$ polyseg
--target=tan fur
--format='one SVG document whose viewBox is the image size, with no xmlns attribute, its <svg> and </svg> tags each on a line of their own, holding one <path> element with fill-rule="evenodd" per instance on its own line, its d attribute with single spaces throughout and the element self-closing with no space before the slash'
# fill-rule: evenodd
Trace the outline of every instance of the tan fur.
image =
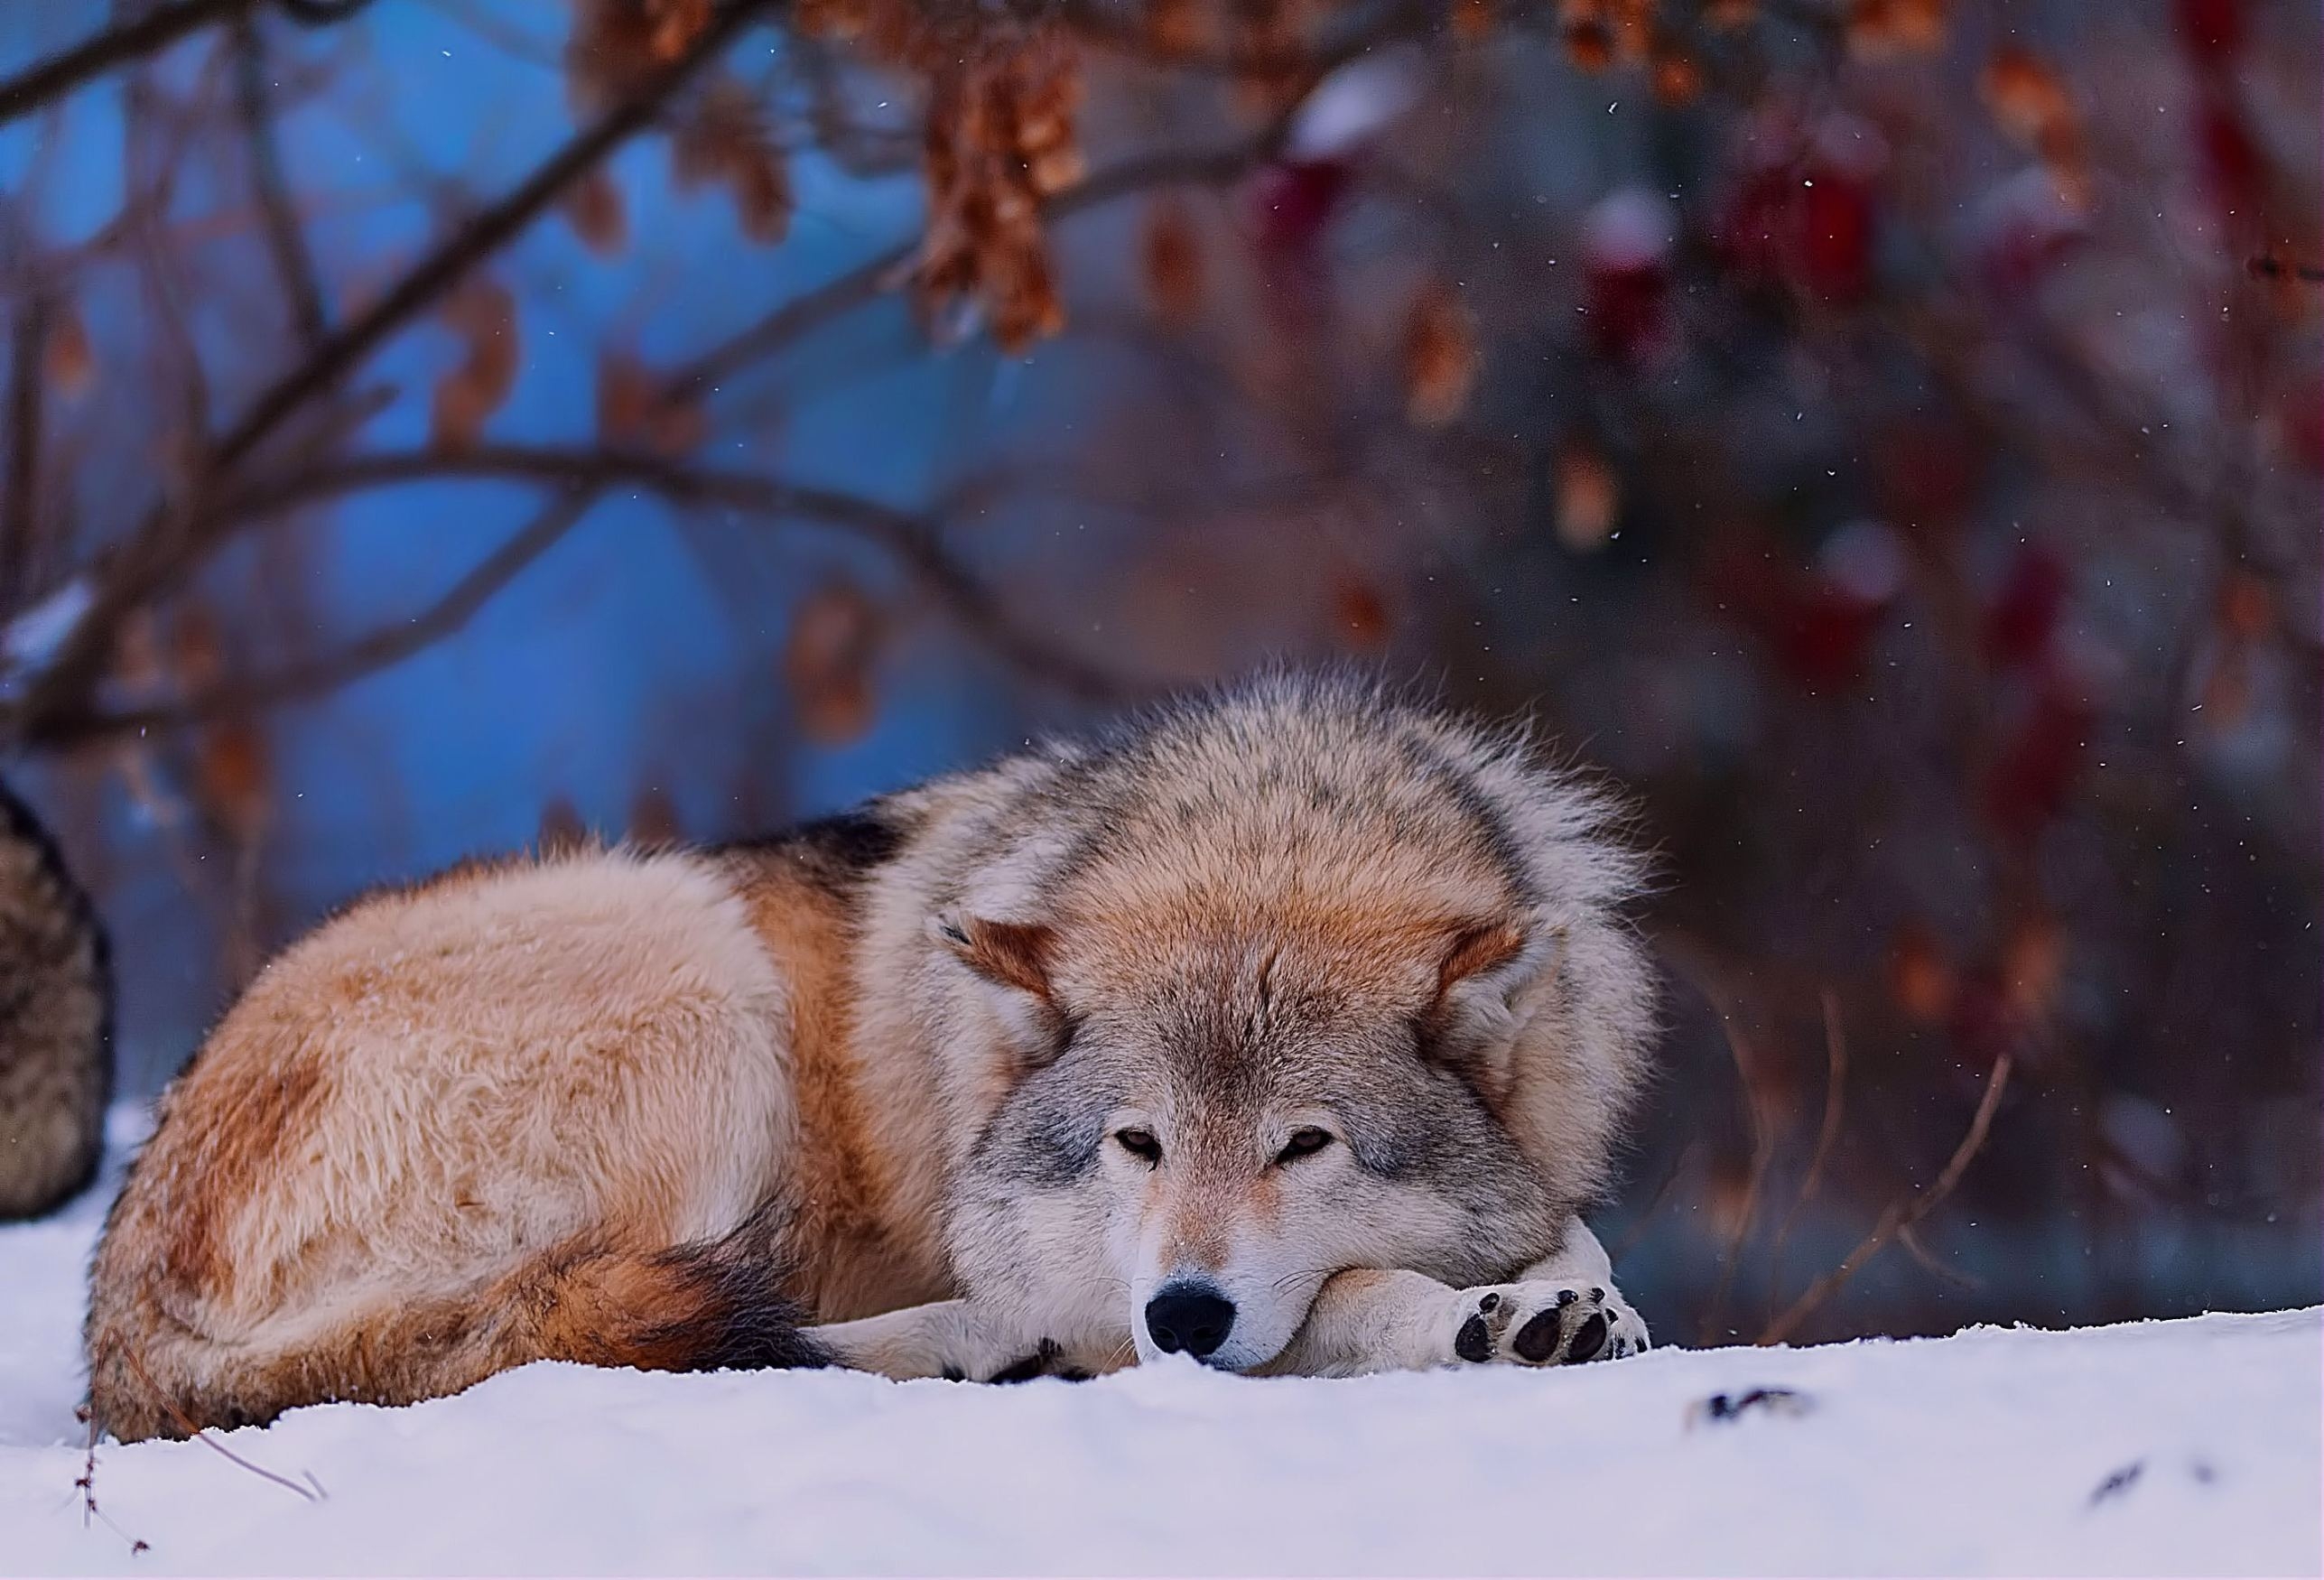
<svg viewBox="0 0 2324 1580">
<path fill-rule="evenodd" d="M 1250 1286 L 1239 1366 L 1274 1360 L 1333 1271 L 1385 1264 L 1460 1283 L 1556 1261 L 1574 1210 L 1597 1190 L 1644 1051 L 1650 1002 L 1639 953 L 1613 913 L 1633 879 L 1595 804 L 1508 742 L 1341 684 L 1278 680 L 1214 699 L 1097 750 L 1061 745 L 886 800 L 855 819 L 720 851 L 595 851 L 479 865 L 358 903 L 275 960 L 172 1086 L 98 1249 L 88 1327 L 93 1408 L 124 1437 L 268 1417 L 310 1400 L 425 1399 L 537 1357 L 667 1368 L 831 1359 L 901 1375 L 990 1374 L 1036 1348 L 1097 1371 L 1145 1351 L 1136 1310 L 1174 1267 Z M 1475 1091 L 1512 1177 L 1505 1213 L 1492 1180 L 1352 1174 L 1345 1148 L 1297 1171 L 1267 1161 L 1297 1125 L 1346 1121 L 1333 1101 L 1364 1102 L 1364 1060 L 1419 1092 Z M 1330 1333 L 1393 1334 L 1400 1355 L 1437 1341 L 1438 1306 L 1372 1310 L 1418 1285 L 1335 1284 Z M 1069 1041 L 1117 1073 L 1111 1109 L 1027 1110 L 1041 1073 Z M 1103 1139 L 1129 1115 L 1169 1134 L 1170 1166 L 1148 1168 Z M 1319 1367 L 1361 1368 L 1343 1340 L 1315 1339 Z M 824 1325 L 798 1334 L 776 1319 L 784 1299 Z M 1197 1062 L 1164 1079 L 1163 1045 Z M 1264 1083 L 1308 1064 L 1284 1098 Z M 1265 1275 L 1281 1257 L 1327 1263 Z"/>
<path fill-rule="evenodd" d="M 94 1398 L 105 1417 L 158 1429 L 155 1407 L 119 1350 L 140 1350 L 154 1388 L 199 1400 L 235 1397 L 233 1414 L 255 1419 L 310 1397 L 414 1398 L 448 1390 L 524 1355 L 519 1350 L 444 1363 L 424 1344 L 404 1364 L 395 1336 L 444 1326 L 436 1311 L 494 1306 L 545 1256 L 576 1242 L 639 1257 L 730 1231 L 752 1211 L 794 1132 L 787 994 L 735 893 L 694 858 L 594 854 L 456 874 L 429 888 L 367 900 L 275 961 L 233 1008 L 163 1101 L 156 1130 L 108 1224 L 93 1274 L 90 1331 Z"/>
</svg>

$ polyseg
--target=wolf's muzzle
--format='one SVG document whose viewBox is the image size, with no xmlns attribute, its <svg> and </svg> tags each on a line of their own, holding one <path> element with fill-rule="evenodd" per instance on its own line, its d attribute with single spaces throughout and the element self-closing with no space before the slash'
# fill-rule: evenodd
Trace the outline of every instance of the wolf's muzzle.
<svg viewBox="0 0 2324 1580">
<path fill-rule="evenodd" d="M 1145 1309 L 1145 1324 L 1156 1346 L 1165 1352 L 1184 1352 L 1199 1360 L 1210 1356 L 1223 1344 L 1235 1322 L 1236 1306 L 1213 1288 L 1199 1284 L 1179 1283 L 1167 1286 L 1151 1297 Z"/>
</svg>

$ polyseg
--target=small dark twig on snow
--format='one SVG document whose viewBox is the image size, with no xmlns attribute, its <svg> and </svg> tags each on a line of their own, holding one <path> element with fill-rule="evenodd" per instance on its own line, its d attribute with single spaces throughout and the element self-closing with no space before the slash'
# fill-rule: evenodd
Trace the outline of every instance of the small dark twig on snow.
<svg viewBox="0 0 2324 1580">
<path fill-rule="evenodd" d="M 246 1472 L 284 1487 L 310 1503 L 321 1501 L 326 1495 L 310 1473 L 307 1479 L 311 1485 L 305 1485 L 246 1460 L 212 1437 L 157 1386 L 135 1353 L 125 1349 L 121 1352 L 134 1371 L 172 1419 L 191 1439 L 201 1443 Z"/>
</svg>

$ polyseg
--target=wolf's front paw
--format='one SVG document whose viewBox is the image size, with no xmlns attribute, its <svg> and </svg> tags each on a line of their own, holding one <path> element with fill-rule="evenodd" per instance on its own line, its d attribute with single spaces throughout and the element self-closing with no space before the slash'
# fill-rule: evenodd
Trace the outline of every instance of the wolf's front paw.
<svg viewBox="0 0 2324 1580">
<path fill-rule="evenodd" d="M 1540 1366 L 1619 1358 L 1650 1348 L 1646 1325 L 1614 1289 L 1597 1286 L 1577 1287 L 1553 1282 L 1537 1281 L 1474 1287 L 1455 1292 L 1448 1322 L 1449 1362 L 1511 1363 Z"/>
</svg>

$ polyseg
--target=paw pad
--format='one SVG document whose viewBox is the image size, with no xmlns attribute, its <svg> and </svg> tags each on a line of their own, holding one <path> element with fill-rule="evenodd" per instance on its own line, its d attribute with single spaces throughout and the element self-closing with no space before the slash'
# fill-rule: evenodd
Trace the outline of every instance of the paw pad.
<svg viewBox="0 0 2324 1580">
<path fill-rule="evenodd" d="M 1457 1334 L 1455 1343 L 1455 1353 L 1463 1360 L 1473 1362 L 1482 1362 L 1491 1359 L 1492 1339 L 1484 1316 L 1478 1314 L 1470 1315 Z"/>
<path fill-rule="evenodd" d="M 1450 1343 L 1452 1357 L 1472 1364 L 1495 1361 L 1531 1366 L 1570 1364 L 1620 1358 L 1646 1349 L 1645 1338 L 1625 1308 L 1602 1287 L 1574 1287 L 1538 1282 L 1469 1290 Z"/>
<path fill-rule="evenodd" d="M 1512 1345 L 1520 1358 L 1537 1364 L 1548 1361 L 1556 1350 L 1560 1336 L 1562 1304 L 1545 1308 L 1529 1320 L 1513 1337 Z"/>
</svg>

